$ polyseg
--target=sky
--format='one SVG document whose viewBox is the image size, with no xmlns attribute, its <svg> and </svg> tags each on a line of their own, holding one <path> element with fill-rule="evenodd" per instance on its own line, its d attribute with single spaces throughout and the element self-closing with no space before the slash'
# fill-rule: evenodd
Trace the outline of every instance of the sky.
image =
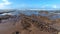
<svg viewBox="0 0 60 34">
<path fill-rule="evenodd" d="M 60 0 L 0 0 L 0 9 L 60 9 Z"/>
</svg>

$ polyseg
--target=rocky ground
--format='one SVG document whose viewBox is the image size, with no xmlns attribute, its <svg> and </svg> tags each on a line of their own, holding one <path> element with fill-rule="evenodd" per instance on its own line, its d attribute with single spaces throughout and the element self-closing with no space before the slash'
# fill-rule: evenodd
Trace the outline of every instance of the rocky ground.
<svg viewBox="0 0 60 34">
<path fill-rule="evenodd" d="M 48 17 L 40 16 L 33 15 L 29 16 L 22 14 L 13 18 L 9 18 L 7 19 L 1 20 L 2 22 L 0 24 L 0 34 L 58 34 L 58 30 L 54 28 L 54 27 L 55 26 L 51 27 L 54 23 L 55 25 L 55 21 L 49 19 Z M 57 21 L 56 20 L 56 22 L 57 22 Z"/>
</svg>

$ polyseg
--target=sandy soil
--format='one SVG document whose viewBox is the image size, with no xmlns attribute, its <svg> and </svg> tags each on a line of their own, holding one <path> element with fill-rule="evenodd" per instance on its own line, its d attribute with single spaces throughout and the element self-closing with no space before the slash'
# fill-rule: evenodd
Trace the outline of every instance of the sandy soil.
<svg viewBox="0 0 60 34">
<path fill-rule="evenodd" d="M 50 23 L 50 20 L 44 17 L 39 17 L 39 18 L 38 17 L 32 17 L 32 18 L 31 17 L 28 17 L 27 16 L 25 17 L 23 16 L 22 20 L 21 19 L 19 20 L 19 18 L 14 18 L 14 19 L 11 19 L 9 20 L 8 18 L 7 20 L 2 20 L 2 23 L 0 23 L 0 34 L 53 34 L 54 33 L 46 32 L 46 31 L 41 31 L 40 26 L 41 28 L 43 27 L 44 30 L 46 28 L 48 30 L 48 27 L 45 26 L 45 23 Z M 35 19 L 36 18 L 37 21 L 34 21 L 33 18 Z M 40 20 L 41 22 L 39 22 Z M 39 19 L 39 18 L 41 18 Z M 41 26 L 43 26 L 41 27 Z M 46 27 L 44 28 L 44 27 Z M 22 16 L 22 15 L 21 15 Z M 27 17 L 27 18 L 26 17 Z M 16 20 L 15 20 L 16 19 Z M 17 20 L 18 20 L 18 21 Z M 52 31 L 52 30 L 51 31 Z"/>
<path fill-rule="evenodd" d="M 19 32 L 19 34 L 52 34 L 47 32 L 43 32 L 43 31 L 41 31 L 34 26 L 33 25 L 29 28 L 29 30 L 23 30 L 20 21 L 18 22 L 14 26 L 13 23 L 2 23 L 0 24 L 0 34 L 16 34 L 16 31 L 18 31 Z M 31 31 L 30 31 L 31 30 Z"/>
</svg>

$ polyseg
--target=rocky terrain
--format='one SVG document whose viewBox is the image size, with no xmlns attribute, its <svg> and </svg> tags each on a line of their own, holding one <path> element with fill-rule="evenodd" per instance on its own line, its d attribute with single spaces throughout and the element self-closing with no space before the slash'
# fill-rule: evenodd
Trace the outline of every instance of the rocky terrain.
<svg viewBox="0 0 60 34">
<path fill-rule="evenodd" d="M 0 34 L 59 34 L 60 31 L 60 19 L 55 19 L 55 20 L 52 20 L 49 18 L 49 16 L 42 16 L 42 15 L 40 15 L 41 13 L 37 15 L 33 14 L 31 15 L 20 14 L 18 16 L 11 16 L 11 15 L 8 15 L 1 18 L 0 18 Z M 46 14 L 48 14 L 47 11 Z M 51 16 L 51 15 L 50 16 Z M 7 17 L 8 16 L 8 17 Z"/>
</svg>

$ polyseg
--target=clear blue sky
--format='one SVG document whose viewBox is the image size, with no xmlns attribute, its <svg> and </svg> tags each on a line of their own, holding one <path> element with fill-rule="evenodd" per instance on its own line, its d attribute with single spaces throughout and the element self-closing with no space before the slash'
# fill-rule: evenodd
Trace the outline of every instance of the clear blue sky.
<svg viewBox="0 0 60 34">
<path fill-rule="evenodd" d="M 6 8 L 10 8 L 17 9 L 15 8 L 22 9 L 60 9 L 60 0 L 1 0 L 0 3 L 1 7 L 0 8 L 4 8 L 2 9 Z"/>
</svg>

